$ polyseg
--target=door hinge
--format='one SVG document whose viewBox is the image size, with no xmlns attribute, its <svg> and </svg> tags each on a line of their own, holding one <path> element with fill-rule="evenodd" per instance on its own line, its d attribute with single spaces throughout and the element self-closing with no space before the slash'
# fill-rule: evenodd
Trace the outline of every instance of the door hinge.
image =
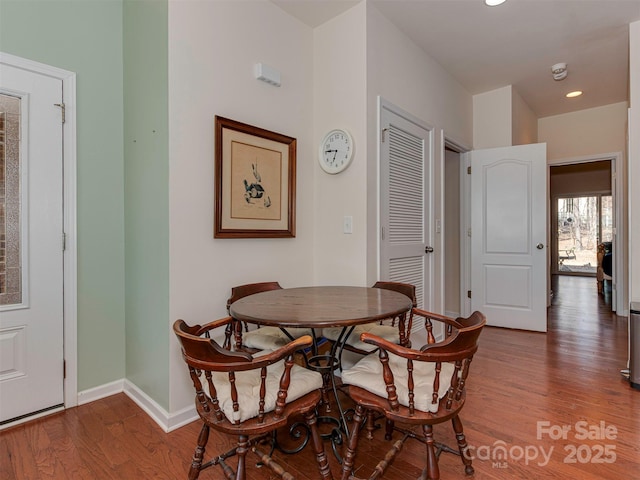
<svg viewBox="0 0 640 480">
<path fill-rule="evenodd" d="M 381 227 L 381 240 L 385 240 L 385 228 L 383 227 Z"/>
<path fill-rule="evenodd" d="M 467 297 L 470 298 L 471 298 L 471 290 L 468 290 L 467 293 Z"/>
<path fill-rule="evenodd" d="M 63 379 L 66 379 L 66 360 L 63 360 Z"/>
<path fill-rule="evenodd" d="M 65 123 L 66 119 L 66 107 L 65 103 L 57 103 L 53 105 L 56 106 L 60 108 L 61 110 L 61 120 L 63 124 Z"/>
<path fill-rule="evenodd" d="M 468 166 L 467 169 L 467 174 L 469 174 L 470 176 L 471 172 L 471 166 Z"/>
<path fill-rule="evenodd" d="M 472 232 L 471 228 L 468 228 L 467 234 L 469 238 L 470 237 L 472 236 Z"/>
<path fill-rule="evenodd" d="M 383 128 L 381 131 L 381 142 L 384 143 L 385 141 L 385 134 L 388 130 L 388 128 Z"/>
<path fill-rule="evenodd" d="M 62 251 L 65 251 L 66 249 L 66 233 L 63 232 L 62 235 Z"/>
</svg>

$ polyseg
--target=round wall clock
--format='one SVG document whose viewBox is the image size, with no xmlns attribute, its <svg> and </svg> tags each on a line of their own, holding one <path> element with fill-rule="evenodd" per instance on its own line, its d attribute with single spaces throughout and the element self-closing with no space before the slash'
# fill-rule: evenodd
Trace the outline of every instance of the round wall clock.
<svg viewBox="0 0 640 480">
<path fill-rule="evenodd" d="M 353 158 L 354 150 L 354 143 L 352 137 L 346 130 L 340 129 L 335 129 L 330 131 L 324 136 L 319 148 L 319 161 L 320 165 L 324 171 L 330 174 L 336 174 L 341 172 L 348 167 Z"/>
</svg>

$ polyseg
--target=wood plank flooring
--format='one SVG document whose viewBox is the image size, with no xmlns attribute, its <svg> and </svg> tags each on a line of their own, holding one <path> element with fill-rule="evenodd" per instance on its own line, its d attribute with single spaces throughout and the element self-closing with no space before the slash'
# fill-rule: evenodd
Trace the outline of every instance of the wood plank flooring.
<svg viewBox="0 0 640 480">
<path fill-rule="evenodd" d="M 640 392 L 632 390 L 619 374 L 627 361 L 627 319 L 610 313 L 609 296 L 597 295 L 595 278 L 554 276 L 554 300 L 549 312 L 549 332 L 545 334 L 489 328 L 483 331 L 468 383 L 467 402 L 461 414 L 468 442 L 474 454 L 475 479 L 607 479 L 640 478 Z M 0 479 L 185 479 L 199 428 L 197 421 L 167 435 L 123 393 L 0 432 Z M 417 478 L 423 466 L 424 448 L 419 442 L 408 443 L 384 476 L 386 480 Z M 388 447 L 381 432 L 376 432 L 373 442 L 362 439 L 356 459 L 357 475 L 367 477 Z M 275 455 L 297 479 L 318 479 L 310 447 L 306 448 L 300 455 Z M 440 459 L 441 479 L 466 479 L 459 457 L 444 453 Z M 436 439 L 455 446 L 455 438 L 449 424 L 435 428 Z M 249 479 L 266 480 L 275 478 L 266 468 L 257 468 L 250 462 Z M 209 442 L 210 451 L 221 450 L 230 445 L 230 440 L 214 435 Z M 223 479 L 221 470 L 217 467 L 201 473 L 200 479 Z M 329 453 L 334 476 L 338 477 L 339 465 Z M 590 432 L 589 438 L 582 438 L 585 430 Z"/>
</svg>

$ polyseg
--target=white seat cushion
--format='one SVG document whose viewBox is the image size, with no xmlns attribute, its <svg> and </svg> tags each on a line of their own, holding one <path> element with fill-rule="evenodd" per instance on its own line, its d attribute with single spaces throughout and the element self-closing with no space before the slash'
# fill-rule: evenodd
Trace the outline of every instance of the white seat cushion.
<svg viewBox="0 0 640 480">
<path fill-rule="evenodd" d="M 252 348 L 263 350 L 274 350 L 283 346 L 291 341 L 278 327 L 264 326 L 263 327 L 243 333 L 243 345 Z M 303 328 L 291 328 L 287 330 L 295 340 L 304 335 L 311 335 L 311 329 Z"/>
<path fill-rule="evenodd" d="M 257 416 L 259 412 L 260 386 L 261 384 L 260 369 L 236 372 L 236 386 L 238 394 L 239 411 L 234 413 L 228 374 L 224 372 L 214 372 L 212 376 L 220 407 L 229 421 L 233 423 L 241 422 Z M 291 370 L 291 379 L 286 401 L 288 403 L 322 387 L 323 382 L 321 373 L 311 371 L 294 364 Z M 265 406 L 263 411 L 268 412 L 275 410 L 280 379 L 284 370 L 284 360 L 267 367 Z M 205 386 L 205 391 L 209 392 L 206 378 L 202 375 L 201 380 Z M 269 352 L 259 352 L 264 355 Z"/>
<path fill-rule="evenodd" d="M 382 374 L 382 365 L 379 358 L 379 353 L 374 353 L 366 356 L 351 368 L 342 372 L 342 379 L 344 383 L 360 387 L 384 398 L 389 398 Z M 422 411 L 435 413 L 438 409 L 438 404 L 432 404 L 433 383 L 435 376 L 435 363 L 413 361 L 414 395 L 415 408 Z M 389 364 L 394 376 L 394 380 L 400 404 L 409 407 L 407 360 L 389 352 Z M 440 375 L 440 384 L 438 392 L 438 398 L 442 398 L 450 387 L 452 375 L 455 367 L 450 363 L 442 363 Z"/>
<path fill-rule="evenodd" d="M 378 347 L 360 341 L 360 335 L 365 332 L 374 334 L 392 343 L 397 344 L 399 343 L 399 332 L 397 327 L 386 325 L 381 325 L 377 323 L 368 323 L 370 324 L 357 325 L 347 340 L 346 344 L 367 352 L 372 352 Z M 327 328 L 323 329 L 322 334 L 325 338 L 336 342 L 343 328 L 338 327 L 336 328 Z"/>
</svg>

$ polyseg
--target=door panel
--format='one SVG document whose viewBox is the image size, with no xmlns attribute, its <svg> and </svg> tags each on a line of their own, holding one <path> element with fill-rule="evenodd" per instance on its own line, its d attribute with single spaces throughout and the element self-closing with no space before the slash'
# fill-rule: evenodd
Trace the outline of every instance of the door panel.
<svg viewBox="0 0 640 480">
<path fill-rule="evenodd" d="M 384 133 L 381 144 L 380 186 L 382 239 L 381 244 L 381 280 L 410 283 L 416 286 L 417 300 L 419 306 L 426 308 L 430 306 L 432 297 L 433 267 L 430 256 L 424 252 L 426 247 L 432 245 L 432 236 L 430 227 L 432 214 L 432 194 L 431 175 L 433 160 L 433 130 L 428 128 L 407 114 L 398 110 L 383 107 L 381 111 L 381 128 Z"/>
<path fill-rule="evenodd" d="M 5 118 L 4 123 L 8 129 L 17 128 L 19 132 L 18 138 L 4 137 L 3 159 L 5 187 L 1 200 L 8 214 L 2 218 L 6 242 L 4 293 L 0 293 L 0 423 L 63 404 L 63 259 L 62 242 L 63 220 L 62 187 L 63 183 L 62 160 L 62 127 L 60 109 L 53 104 L 62 103 L 62 80 L 4 64 L 0 64 L 0 92 L 3 99 L 1 110 Z"/>
<path fill-rule="evenodd" d="M 545 246 L 547 237 L 546 212 L 547 185 L 546 178 L 546 144 L 528 145 L 475 151 L 471 152 L 471 298 L 472 310 L 480 310 L 485 314 L 489 325 L 528 330 L 546 331 L 547 254 Z"/>
<path fill-rule="evenodd" d="M 485 166 L 484 176 L 485 188 L 483 215 L 485 215 L 485 226 L 484 231 L 486 252 L 494 254 L 526 254 L 530 252 L 529 239 L 531 235 L 529 223 L 533 206 L 528 184 L 531 177 L 530 167 L 527 163 L 508 159 Z"/>
</svg>

